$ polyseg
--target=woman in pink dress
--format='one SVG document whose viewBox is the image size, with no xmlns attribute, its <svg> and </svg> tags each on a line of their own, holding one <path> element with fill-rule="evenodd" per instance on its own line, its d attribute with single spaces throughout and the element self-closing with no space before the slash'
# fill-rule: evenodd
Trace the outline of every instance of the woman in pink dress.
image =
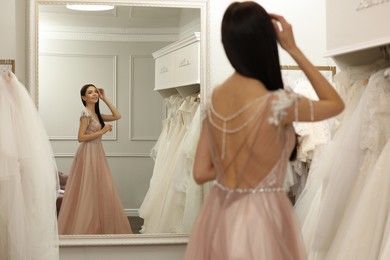
<svg viewBox="0 0 390 260">
<path fill-rule="evenodd" d="M 81 143 L 76 154 L 70 171 L 60 212 L 58 221 L 59 231 L 59 235 L 80 234 L 128 234 L 132 232 L 129 222 L 126 216 L 118 194 L 115 187 L 101 141 L 102 136 L 106 133 L 112 130 L 112 126 L 104 123 L 105 122 L 118 120 L 122 117 L 119 112 L 111 103 L 106 96 L 103 89 L 98 89 L 92 84 L 84 85 L 80 92 L 82 101 L 85 107 L 82 111 L 80 119 L 80 125 L 78 135 L 78 139 Z M 111 111 L 113 115 L 108 115 L 100 114 L 99 105 L 99 96 Z"/>
<path fill-rule="evenodd" d="M 222 23 L 222 40 L 228 59 L 236 71 L 213 91 L 210 103 L 206 107 L 202 128 L 194 164 L 194 178 L 199 185 L 214 180 L 214 185 L 211 189 L 194 224 L 185 256 L 185 260 L 230 259 L 298 260 L 307 258 L 292 206 L 283 188 L 287 165 L 295 145 L 295 134 L 292 125 L 292 121 L 319 121 L 339 114 L 344 108 L 343 101 L 328 82 L 308 60 L 295 44 L 291 26 L 282 16 L 267 13 L 261 6 L 254 2 L 232 3 L 225 12 Z M 319 97 L 319 101 L 312 101 L 289 91 L 283 89 L 278 53 L 277 41 L 291 55 L 307 76 Z"/>
</svg>

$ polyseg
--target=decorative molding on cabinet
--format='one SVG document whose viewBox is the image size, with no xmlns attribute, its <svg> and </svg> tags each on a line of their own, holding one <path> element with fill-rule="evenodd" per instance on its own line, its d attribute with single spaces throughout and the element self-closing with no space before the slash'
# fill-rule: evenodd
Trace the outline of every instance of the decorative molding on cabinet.
<svg viewBox="0 0 390 260">
<path fill-rule="evenodd" d="M 329 57 L 346 54 L 354 52 L 372 48 L 379 47 L 384 45 L 388 45 L 390 42 L 390 36 L 386 37 L 385 37 L 378 39 L 376 39 L 359 43 L 350 45 L 340 48 L 333 49 L 327 50 L 324 54 L 325 57 Z"/>
<path fill-rule="evenodd" d="M 153 53 L 153 57 L 156 59 L 162 56 L 172 52 L 176 50 L 184 47 L 190 44 L 200 41 L 200 32 L 194 32 L 194 33 L 187 37 L 175 42 L 170 44 L 159 50 Z"/>
<path fill-rule="evenodd" d="M 200 71 L 200 32 L 193 32 L 190 36 L 186 37 L 179 41 L 173 43 L 153 53 L 153 57 L 155 58 L 155 86 L 154 90 L 158 91 L 162 97 L 167 97 L 174 94 L 178 94 L 184 97 L 196 93 L 200 91 L 200 84 L 201 80 Z"/>
</svg>

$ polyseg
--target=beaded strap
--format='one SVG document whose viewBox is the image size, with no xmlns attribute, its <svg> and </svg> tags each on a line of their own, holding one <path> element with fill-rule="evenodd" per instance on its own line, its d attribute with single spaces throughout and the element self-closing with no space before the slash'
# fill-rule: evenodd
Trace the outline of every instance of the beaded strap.
<svg viewBox="0 0 390 260">
<path fill-rule="evenodd" d="M 313 123 L 314 120 L 314 109 L 312 100 L 308 99 L 307 99 L 309 103 L 310 111 L 310 118 Z"/>
<path fill-rule="evenodd" d="M 227 122 L 232 120 L 236 118 L 246 110 L 257 102 L 269 96 L 270 95 L 266 94 L 253 100 L 240 109 L 240 110 L 233 114 L 229 116 L 225 117 L 216 112 L 211 101 L 210 105 L 210 109 L 206 112 L 208 112 L 209 123 L 210 122 L 212 126 L 219 130 L 223 133 L 222 140 L 221 155 L 221 159 L 224 159 L 225 155 L 226 143 L 226 135 L 229 134 L 233 134 L 238 132 L 243 129 L 257 116 L 257 112 L 261 110 L 263 106 L 259 106 L 257 110 L 253 113 L 253 115 L 248 118 L 244 123 L 239 126 L 235 128 L 229 129 L 227 129 Z M 217 124 L 213 119 L 211 115 L 211 114 L 215 115 L 217 118 L 223 121 L 223 125 L 222 127 Z"/>
</svg>

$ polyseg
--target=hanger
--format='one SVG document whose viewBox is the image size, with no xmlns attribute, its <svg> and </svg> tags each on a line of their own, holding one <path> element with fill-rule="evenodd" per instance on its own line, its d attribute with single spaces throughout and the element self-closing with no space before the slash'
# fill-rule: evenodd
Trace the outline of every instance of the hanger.
<svg viewBox="0 0 390 260">
<path fill-rule="evenodd" d="M 0 60 L 0 64 L 5 65 L 3 68 L 3 74 L 6 79 L 7 79 L 11 78 L 13 73 L 14 73 L 14 67 L 15 61 L 13 60 Z"/>
<path fill-rule="evenodd" d="M 379 47 L 385 61 L 386 60 L 388 62 L 390 62 L 390 58 L 389 55 L 390 57 L 389 51 L 390 53 L 390 46 L 388 45 L 384 45 L 386 46 L 381 46 Z"/>
<path fill-rule="evenodd" d="M 390 67 L 388 68 L 384 71 L 384 76 L 386 79 L 390 79 Z"/>
</svg>

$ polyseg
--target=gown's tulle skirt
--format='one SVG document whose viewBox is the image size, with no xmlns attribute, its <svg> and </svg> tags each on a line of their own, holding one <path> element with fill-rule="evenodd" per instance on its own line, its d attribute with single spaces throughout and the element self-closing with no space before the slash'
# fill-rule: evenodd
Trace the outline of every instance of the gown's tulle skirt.
<svg viewBox="0 0 390 260">
<path fill-rule="evenodd" d="M 276 260 L 297 260 L 306 259 L 304 247 L 299 234 L 299 229 L 288 197 L 283 192 L 276 192 L 237 194 L 236 193 L 227 195 L 226 192 L 214 186 L 204 203 L 197 219 L 193 227 L 185 257 L 186 260 L 193 259 L 211 260 L 220 259 L 226 260 L 233 259 L 243 259 L 248 260 L 253 259 Z"/>
<path fill-rule="evenodd" d="M 107 160 L 100 140 L 97 140 L 89 142 L 85 142 L 80 145 L 73 162 L 65 190 L 65 194 L 59 216 L 58 227 L 59 225 L 59 234 L 119 234 L 132 233 L 131 228 L 112 179 Z"/>
</svg>

